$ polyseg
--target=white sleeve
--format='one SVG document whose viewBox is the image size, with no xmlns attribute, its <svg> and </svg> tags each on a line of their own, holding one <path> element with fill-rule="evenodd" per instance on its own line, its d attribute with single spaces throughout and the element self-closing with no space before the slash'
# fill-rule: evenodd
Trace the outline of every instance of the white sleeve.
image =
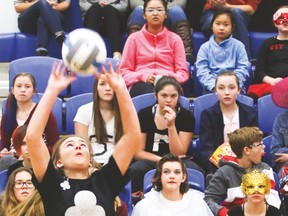
<svg viewBox="0 0 288 216">
<path fill-rule="evenodd" d="M 74 123 L 77 122 L 87 126 L 88 128 L 89 126 L 89 125 L 92 120 L 92 115 L 93 103 L 89 103 L 84 105 L 83 105 L 80 107 L 79 107 L 76 115 L 73 121 Z"/>
</svg>

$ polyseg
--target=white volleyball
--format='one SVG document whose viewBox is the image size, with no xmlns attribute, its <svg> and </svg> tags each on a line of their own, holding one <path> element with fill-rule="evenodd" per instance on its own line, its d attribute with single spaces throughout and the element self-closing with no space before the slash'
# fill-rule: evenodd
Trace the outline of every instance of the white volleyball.
<svg viewBox="0 0 288 216">
<path fill-rule="evenodd" d="M 83 28 L 79 28 L 69 33 L 66 38 L 62 46 L 62 58 L 65 65 L 72 70 L 82 75 L 89 75 L 95 73 L 96 67 L 104 63 L 106 59 L 107 55 L 106 47 L 104 41 L 100 35 L 96 32 L 88 29 Z"/>
</svg>

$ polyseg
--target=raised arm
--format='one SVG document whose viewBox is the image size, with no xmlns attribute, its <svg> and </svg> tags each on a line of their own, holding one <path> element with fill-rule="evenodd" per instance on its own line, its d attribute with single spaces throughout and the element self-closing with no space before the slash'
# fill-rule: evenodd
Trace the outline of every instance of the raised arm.
<svg viewBox="0 0 288 216">
<path fill-rule="evenodd" d="M 64 68 L 62 63 L 54 64 L 53 66 L 46 90 L 37 107 L 29 123 L 27 130 L 26 137 L 26 141 L 34 173 L 38 181 L 38 182 L 42 182 L 45 173 L 50 159 L 50 156 L 47 147 L 42 139 L 42 134 L 44 130 L 54 103 L 58 94 L 65 88 L 74 80 L 77 79 L 73 76 L 64 76 L 66 69 Z"/>
<path fill-rule="evenodd" d="M 111 65 L 109 65 L 109 69 L 107 72 L 103 67 L 103 74 L 101 75 L 111 87 L 114 91 L 116 95 L 118 101 L 121 117 L 123 128 L 123 134 L 119 141 L 117 142 L 115 150 L 113 156 L 122 174 L 126 172 L 131 161 L 134 156 L 139 149 L 139 143 L 141 138 L 140 127 L 138 117 L 130 96 L 125 84 L 124 80 L 120 74 L 119 64 L 117 67 L 117 72 L 115 73 Z"/>
</svg>

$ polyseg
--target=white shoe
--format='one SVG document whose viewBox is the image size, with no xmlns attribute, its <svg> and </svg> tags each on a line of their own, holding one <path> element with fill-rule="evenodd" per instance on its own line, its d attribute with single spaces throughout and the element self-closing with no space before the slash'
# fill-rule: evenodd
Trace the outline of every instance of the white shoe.
<svg viewBox="0 0 288 216">
<path fill-rule="evenodd" d="M 114 59 L 120 62 L 122 57 L 121 53 L 119 52 L 114 52 L 113 55 L 113 59 Z"/>
</svg>

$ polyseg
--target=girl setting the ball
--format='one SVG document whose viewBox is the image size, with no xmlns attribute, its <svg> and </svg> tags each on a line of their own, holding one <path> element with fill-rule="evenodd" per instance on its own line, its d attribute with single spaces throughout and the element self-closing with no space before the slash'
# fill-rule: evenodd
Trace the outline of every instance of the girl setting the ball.
<svg viewBox="0 0 288 216">
<path fill-rule="evenodd" d="M 54 65 L 44 94 L 31 120 L 27 129 L 26 140 L 35 177 L 33 181 L 40 194 L 43 201 L 46 216 L 79 215 L 114 215 L 114 201 L 115 197 L 121 190 L 127 182 L 129 176 L 126 172 L 133 157 L 138 150 L 140 137 L 140 128 L 136 112 L 128 92 L 124 81 L 119 72 L 118 66 L 116 74 L 110 64 L 107 71 L 102 66 L 102 74 L 96 76 L 103 78 L 111 87 L 115 92 L 119 105 L 123 127 L 123 134 L 116 145 L 115 150 L 109 161 L 101 170 L 97 170 L 91 174 L 89 172 L 93 162 L 91 146 L 89 142 L 80 137 L 73 135 L 63 137 L 55 146 L 51 159 L 46 146 L 42 139 L 42 134 L 44 129 L 54 102 L 59 93 L 76 79 L 73 74 L 65 76 L 66 70 L 61 63 Z"/>
</svg>

